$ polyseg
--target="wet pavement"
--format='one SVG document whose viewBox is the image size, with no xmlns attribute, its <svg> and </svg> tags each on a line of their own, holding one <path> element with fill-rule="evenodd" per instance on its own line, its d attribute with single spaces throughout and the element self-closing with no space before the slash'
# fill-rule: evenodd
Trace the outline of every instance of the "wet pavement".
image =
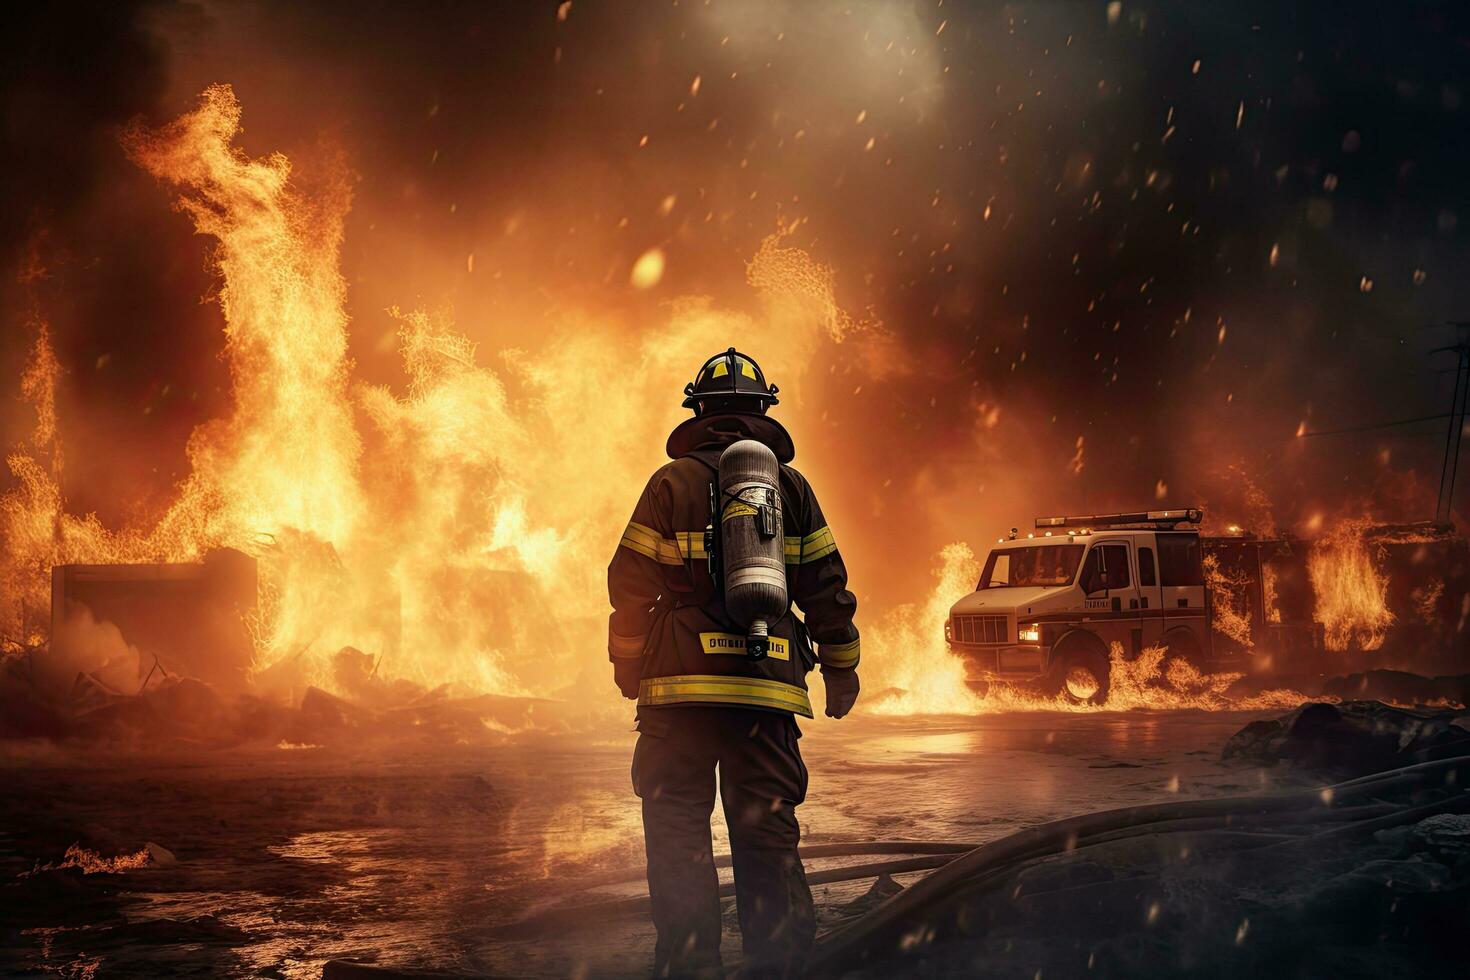
<svg viewBox="0 0 1470 980">
<path fill-rule="evenodd" d="M 11 755 L 0 774 L 0 880 L 5 883 L 0 969 L 8 975 L 103 977 L 131 975 L 317 977 L 329 958 L 491 975 L 644 976 L 651 962 L 651 930 L 643 916 L 597 908 L 599 902 L 641 893 L 642 842 L 638 808 L 627 777 L 633 732 L 593 740 L 525 738 L 510 745 L 407 750 L 363 746 L 353 751 L 292 748 L 150 759 L 83 757 L 47 751 Z M 1269 788 L 1276 774 L 1221 765 L 1218 752 L 1228 737 L 1262 712 L 1139 712 L 1082 714 L 1033 712 L 975 717 L 808 722 L 802 748 L 812 774 L 808 803 L 800 810 L 806 843 L 897 838 L 982 841 L 1058 817 L 1155 800 L 1229 794 Z M 180 863 L 108 875 L 48 870 L 22 877 L 78 841 L 104 856 L 131 853 L 152 840 L 174 851 Z M 589 903 L 572 927 L 529 935 L 506 926 L 566 903 Z M 814 888 L 824 923 L 869 885 L 857 881 Z M 727 917 L 726 948 L 733 961 L 739 947 L 732 911 Z M 589 880 L 628 870 L 624 883 L 582 888 Z M 715 820 L 715 852 L 728 851 L 723 825 Z M 865 858 L 811 861 L 812 868 L 874 860 Z"/>
</svg>

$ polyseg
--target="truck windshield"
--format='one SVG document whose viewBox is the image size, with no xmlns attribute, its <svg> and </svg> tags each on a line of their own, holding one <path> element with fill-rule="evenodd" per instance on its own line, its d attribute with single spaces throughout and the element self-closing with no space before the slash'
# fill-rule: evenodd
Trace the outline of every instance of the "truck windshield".
<svg viewBox="0 0 1470 980">
<path fill-rule="evenodd" d="M 994 550 L 988 557 L 978 584 L 977 590 L 1010 587 L 1053 587 L 1071 585 L 1086 547 L 1080 544 L 1028 546 Z"/>
</svg>

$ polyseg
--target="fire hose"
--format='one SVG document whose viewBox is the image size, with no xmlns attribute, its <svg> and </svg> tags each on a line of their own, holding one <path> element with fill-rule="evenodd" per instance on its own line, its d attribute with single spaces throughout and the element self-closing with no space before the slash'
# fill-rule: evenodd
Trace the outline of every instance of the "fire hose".
<svg viewBox="0 0 1470 980">
<path fill-rule="evenodd" d="M 904 922 L 947 895 L 1009 870 L 1016 863 L 1091 844 L 1093 838 L 1129 828 L 1144 833 L 1157 832 L 1152 825 L 1173 820 L 1205 818 L 1237 826 L 1240 820 L 1323 807 L 1335 808 L 1358 799 L 1378 799 L 1389 793 L 1420 786 L 1437 777 L 1453 786 L 1459 782 L 1460 769 L 1470 770 L 1470 758 L 1462 757 L 1414 765 L 1313 790 L 1245 797 L 1230 797 L 1135 806 L 1077 816 L 1030 828 L 975 848 L 906 888 L 866 914 L 819 939 L 809 965 L 813 973 L 834 972 L 851 962 L 860 952 L 894 933 Z M 1439 812 L 1470 809 L 1470 796 L 1461 791 L 1442 801 L 1387 813 L 1379 807 L 1370 807 L 1374 814 L 1318 834 L 1270 842 L 1267 847 L 1292 846 L 1414 822 Z"/>
<path fill-rule="evenodd" d="M 911 855 L 894 860 L 809 871 L 809 884 L 826 884 L 928 870 L 928 874 L 859 917 L 819 938 L 808 966 L 814 973 L 839 972 L 864 950 L 901 930 L 905 922 L 960 889 L 969 889 L 1007 873 L 1019 863 L 1085 847 L 1148 834 L 1208 831 L 1235 833 L 1245 845 L 1264 854 L 1285 847 L 1310 846 L 1418 821 L 1438 813 L 1470 811 L 1470 795 L 1459 788 L 1470 771 L 1470 758 L 1460 757 L 1425 762 L 1319 788 L 1279 793 L 1135 805 L 1056 820 L 987 842 L 893 840 L 828 843 L 800 847 L 802 859 L 890 854 Z M 648 896 L 634 896 L 600 903 L 579 903 L 546 910 L 496 931 L 521 935 L 540 928 L 559 929 L 578 922 L 604 921 L 607 915 L 640 913 L 649 910 Z M 1452 793 L 1447 798 L 1408 808 L 1384 800 L 1407 789 L 1423 788 L 1437 780 Z M 578 890 L 642 879 L 642 869 L 625 869 L 581 880 Z M 1334 824 L 1330 829 L 1304 833 L 1269 832 L 1271 828 L 1288 828 L 1295 824 Z M 729 855 L 715 856 L 715 867 L 730 866 Z M 722 897 L 734 894 L 728 883 L 719 889 Z"/>
</svg>

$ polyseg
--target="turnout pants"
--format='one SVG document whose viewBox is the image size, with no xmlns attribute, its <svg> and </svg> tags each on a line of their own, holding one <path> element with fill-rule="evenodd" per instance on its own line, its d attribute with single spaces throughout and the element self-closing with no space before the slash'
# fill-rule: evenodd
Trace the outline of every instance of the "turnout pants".
<svg viewBox="0 0 1470 980">
<path fill-rule="evenodd" d="M 799 827 L 794 811 L 806 794 L 808 774 L 798 749 L 799 728 L 790 714 L 735 707 L 681 706 L 639 709 L 639 738 L 632 764 L 633 786 L 642 803 L 652 913 L 657 932 L 655 975 L 661 977 L 720 977 L 721 914 L 710 827 L 718 771 L 720 794 L 729 831 L 745 968 L 755 977 L 799 976 L 815 933 L 813 901 L 798 853 Z"/>
</svg>

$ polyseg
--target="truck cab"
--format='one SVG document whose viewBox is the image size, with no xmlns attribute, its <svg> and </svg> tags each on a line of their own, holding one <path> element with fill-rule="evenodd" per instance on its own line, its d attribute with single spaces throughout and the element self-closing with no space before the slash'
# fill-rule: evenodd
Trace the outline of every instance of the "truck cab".
<svg viewBox="0 0 1470 980">
<path fill-rule="evenodd" d="M 1000 539 L 987 557 L 975 591 L 953 604 L 946 626 L 946 640 L 952 652 L 964 659 L 970 684 L 978 688 L 995 681 L 1036 685 L 1078 702 L 1102 703 L 1110 686 L 1111 647 L 1117 643 L 1130 658 L 1150 647 L 1165 646 L 1171 655 L 1204 667 L 1211 651 L 1201 540 L 1197 526 L 1203 513 L 1193 508 L 1081 517 L 1038 518 L 1033 534 Z"/>
</svg>

